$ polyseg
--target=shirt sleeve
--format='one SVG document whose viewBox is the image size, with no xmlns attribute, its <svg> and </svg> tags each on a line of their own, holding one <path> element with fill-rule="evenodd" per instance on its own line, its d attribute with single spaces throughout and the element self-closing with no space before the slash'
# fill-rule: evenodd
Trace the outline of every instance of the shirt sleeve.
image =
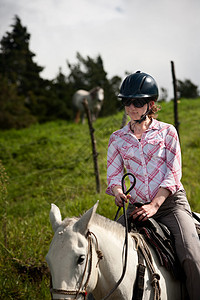
<svg viewBox="0 0 200 300">
<path fill-rule="evenodd" d="M 167 133 L 165 138 L 166 156 L 166 167 L 167 171 L 166 171 L 164 179 L 160 186 L 167 189 L 173 194 L 182 186 L 181 181 L 182 172 L 181 161 L 181 152 L 179 140 L 175 127 L 171 125 Z"/>
<path fill-rule="evenodd" d="M 107 156 L 107 178 L 108 186 L 106 192 L 106 193 L 110 195 L 114 195 L 112 189 L 113 186 L 120 185 L 121 187 L 121 179 L 123 175 L 124 169 L 124 165 L 123 160 L 121 156 L 117 147 L 116 138 L 114 134 L 112 134 L 109 141 Z"/>
</svg>

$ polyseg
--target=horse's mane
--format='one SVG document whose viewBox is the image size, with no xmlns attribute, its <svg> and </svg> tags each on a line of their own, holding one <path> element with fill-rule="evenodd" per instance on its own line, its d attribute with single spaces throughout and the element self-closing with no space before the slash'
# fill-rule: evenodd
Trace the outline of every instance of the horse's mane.
<svg viewBox="0 0 200 300">
<path fill-rule="evenodd" d="M 96 225 L 107 230 L 120 237 L 120 236 L 124 236 L 124 230 L 122 226 L 122 225 L 107 218 L 101 215 L 97 214 L 95 214 L 92 220 L 92 224 Z M 64 228 L 70 226 L 72 226 L 75 222 L 79 220 L 81 218 L 74 217 L 72 218 L 65 218 L 63 221 L 62 225 Z"/>
<path fill-rule="evenodd" d="M 93 219 L 93 223 L 107 230 L 108 231 L 112 232 L 112 233 L 117 235 L 118 236 L 124 236 L 124 227 L 120 224 L 101 215 L 97 214 L 95 214 L 95 217 Z"/>
</svg>

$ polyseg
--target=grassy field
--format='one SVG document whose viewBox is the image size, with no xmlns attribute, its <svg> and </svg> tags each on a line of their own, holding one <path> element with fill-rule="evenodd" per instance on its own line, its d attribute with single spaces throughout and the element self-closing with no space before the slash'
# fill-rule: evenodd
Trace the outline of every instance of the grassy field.
<svg viewBox="0 0 200 300">
<path fill-rule="evenodd" d="M 90 138 L 87 122 L 83 125 L 70 123 L 63 121 L 52 122 L 41 125 L 35 125 L 27 129 L 4 131 L 0 131 L 0 159 L 5 169 L 0 168 L 1 175 L 0 184 L 0 208 L 1 231 L 0 248 L 0 299 L 50 299 L 49 288 L 49 277 L 46 266 L 45 257 L 53 234 L 49 222 L 49 210 L 52 202 L 59 206 L 63 217 L 70 216 L 78 216 L 91 207 L 99 199 L 98 213 L 113 219 L 116 212 L 116 207 L 112 198 L 105 194 L 106 186 L 106 160 L 107 146 L 110 134 L 121 126 L 123 112 L 120 112 L 116 115 L 99 119 L 94 123 L 99 165 L 101 185 L 101 193 L 96 194 L 96 187 Z M 182 182 L 186 190 L 192 209 L 200 212 L 200 189 L 199 184 L 200 170 L 200 99 L 189 100 L 182 99 L 179 104 L 180 138 L 182 150 L 183 168 Z M 173 124 L 173 102 L 161 104 L 162 109 L 159 113 L 159 120 Z M 5 181 L 6 177 L 7 172 L 9 185 Z M 7 194 L 4 192 L 7 187 Z"/>
</svg>

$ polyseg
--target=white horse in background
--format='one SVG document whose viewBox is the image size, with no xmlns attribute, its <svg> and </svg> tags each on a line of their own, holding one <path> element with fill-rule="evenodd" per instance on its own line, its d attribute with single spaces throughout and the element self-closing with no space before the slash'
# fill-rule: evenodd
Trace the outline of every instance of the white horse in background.
<svg viewBox="0 0 200 300">
<path fill-rule="evenodd" d="M 107 299 L 106 296 L 112 289 L 121 276 L 124 262 L 124 257 L 123 253 L 124 247 L 124 227 L 117 223 L 95 213 L 98 205 L 98 202 L 79 219 L 75 218 L 62 220 L 59 208 L 52 203 L 50 214 L 50 220 L 55 233 L 46 258 L 52 277 L 52 299 L 84 299 L 88 293 L 92 293 L 96 300 Z M 127 268 L 124 278 L 121 283 L 113 293 L 109 297 L 110 300 L 132 300 L 134 282 L 136 279 L 136 273 L 138 262 L 137 243 L 129 233 L 128 242 L 128 247 Z M 151 249 L 152 260 L 156 272 L 160 277 L 159 281 L 162 300 L 184 300 L 181 288 L 181 283 L 172 276 L 171 273 L 161 266 L 154 251 Z M 151 277 L 147 267 L 145 274 L 143 300 L 154 299 L 154 292 L 151 283 Z M 103 257 L 99 255 L 102 251 Z"/>
<path fill-rule="evenodd" d="M 85 109 L 83 105 L 83 100 L 87 98 L 88 103 L 88 107 L 90 111 L 91 115 L 92 121 L 96 120 L 101 109 L 103 104 L 104 96 L 104 91 L 101 87 L 96 87 L 89 91 L 82 90 L 78 90 L 73 96 L 72 102 L 74 109 L 76 113 L 75 122 L 79 123 L 81 117 L 82 124 L 84 121 L 85 113 Z"/>
</svg>

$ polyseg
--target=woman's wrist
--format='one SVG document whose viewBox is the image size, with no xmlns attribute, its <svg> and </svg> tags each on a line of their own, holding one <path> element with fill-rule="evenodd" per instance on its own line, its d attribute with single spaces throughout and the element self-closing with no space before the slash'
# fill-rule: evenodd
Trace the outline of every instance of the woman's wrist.
<svg viewBox="0 0 200 300">
<path fill-rule="evenodd" d="M 154 199 L 152 200 L 151 204 L 158 210 L 165 200 L 170 194 L 170 191 L 164 188 L 160 187 L 158 192 Z"/>
<path fill-rule="evenodd" d="M 121 186 L 115 185 L 117 186 L 112 187 L 112 189 L 114 196 L 118 195 L 120 192 L 120 194 L 123 193 Z"/>
</svg>

